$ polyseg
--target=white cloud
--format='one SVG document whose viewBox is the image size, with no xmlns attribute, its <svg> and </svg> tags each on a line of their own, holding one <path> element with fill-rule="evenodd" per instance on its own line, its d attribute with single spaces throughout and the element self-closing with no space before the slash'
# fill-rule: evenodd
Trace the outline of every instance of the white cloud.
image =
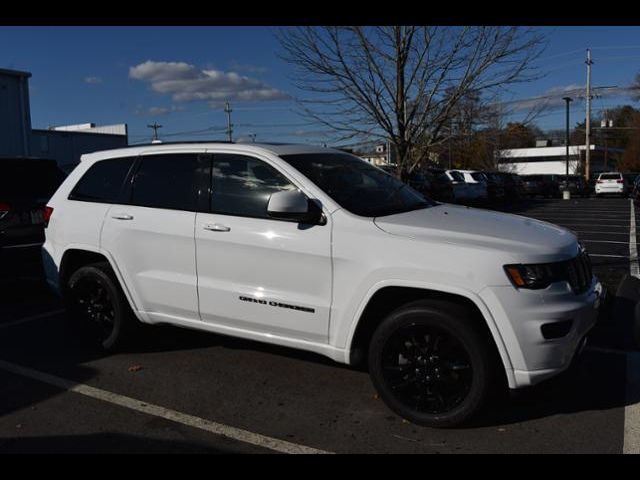
<svg viewBox="0 0 640 480">
<path fill-rule="evenodd" d="M 84 78 L 85 83 L 92 84 L 97 84 L 102 83 L 102 79 L 100 77 L 94 76 L 88 76 Z"/>
<path fill-rule="evenodd" d="M 129 73 L 130 78 L 148 83 L 153 91 L 162 94 L 170 95 L 175 102 L 202 101 L 207 101 L 213 106 L 217 106 L 226 101 L 260 101 L 281 100 L 289 98 L 287 94 L 269 86 L 258 80 L 244 76 L 232 71 L 228 72 L 213 69 L 201 70 L 192 65 L 182 62 L 157 62 L 149 60 L 130 68 Z"/>
</svg>

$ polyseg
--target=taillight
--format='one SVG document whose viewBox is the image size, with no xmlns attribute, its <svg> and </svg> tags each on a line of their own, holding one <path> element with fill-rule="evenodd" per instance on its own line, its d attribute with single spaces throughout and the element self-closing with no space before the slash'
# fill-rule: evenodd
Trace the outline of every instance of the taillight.
<svg viewBox="0 0 640 480">
<path fill-rule="evenodd" d="M 43 213 L 44 227 L 47 228 L 54 209 L 52 208 L 54 207 L 46 206 L 45 205 Z"/>
<path fill-rule="evenodd" d="M 597 180 L 596 184 L 597 183 L 604 183 L 604 181 L 602 180 Z"/>
<path fill-rule="evenodd" d="M 11 210 L 11 205 L 7 203 L 3 202 L 0 202 L 0 219 L 1 219 L 8 214 Z"/>
</svg>

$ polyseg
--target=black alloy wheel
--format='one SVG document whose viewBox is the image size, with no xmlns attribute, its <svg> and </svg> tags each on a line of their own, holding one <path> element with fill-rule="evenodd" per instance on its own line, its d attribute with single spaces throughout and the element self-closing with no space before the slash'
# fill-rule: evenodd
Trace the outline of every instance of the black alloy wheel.
<svg viewBox="0 0 640 480">
<path fill-rule="evenodd" d="M 81 334 L 89 342 L 104 351 L 114 351 L 128 339 L 138 323 L 134 317 L 133 313 L 113 271 L 107 262 L 101 262 L 81 267 L 71 275 L 66 287 L 65 300 L 69 314 L 69 319 L 73 331 Z"/>
<path fill-rule="evenodd" d="M 464 306 L 449 301 L 433 299 L 415 301 L 401 307 L 387 315 L 374 332 L 369 345 L 369 372 L 373 383 L 380 396 L 390 409 L 402 417 L 416 424 L 434 427 L 454 427 L 467 422 L 481 410 L 491 394 L 501 391 L 500 361 L 498 354 L 489 333 L 483 324 L 484 320 Z"/>
<path fill-rule="evenodd" d="M 415 324 L 411 324 L 397 330 L 386 342 L 382 356 L 382 368 L 384 380 L 402 404 L 411 409 L 430 414 L 442 414 L 450 411 L 460 404 L 468 394 L 471 388 L 473 369 L 467 352 L 459 340 L 447 332 L 436 327 Z"/>
</svg>

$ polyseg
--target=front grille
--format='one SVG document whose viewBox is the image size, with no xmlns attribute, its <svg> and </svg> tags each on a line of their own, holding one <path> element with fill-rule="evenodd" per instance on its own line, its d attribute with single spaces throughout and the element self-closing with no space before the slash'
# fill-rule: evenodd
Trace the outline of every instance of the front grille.
<svg viewBox="0 0 640 480">
<path fill-rule="evenodd" d="M 587 254 L 583 251 L 573 258 L 565 262 L 567 280 L 575 294 L 582 293 L 588 289 L 591 284 L 592 278 L 592 270 L 590 260 Z"/>
</svg>

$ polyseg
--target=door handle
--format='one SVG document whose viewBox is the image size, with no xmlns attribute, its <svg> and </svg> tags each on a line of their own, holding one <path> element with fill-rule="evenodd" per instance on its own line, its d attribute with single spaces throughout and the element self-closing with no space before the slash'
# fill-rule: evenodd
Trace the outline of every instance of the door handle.
<svg viewBox="0 0 640 480">
<path fill-rule="evenodd" d="M 116 215 L 112 215 L 113 220 L 114 219 L 121 220 L 133 220 L 134 217 L 132 215 L 126 214 L 114 214 Z"/>
<path fill-rule="evenodd" d="M 218 224 L 203 224 L 203 229 L 211 231 L 220 232 L 228 232 L 231 230 L 230 227 L 224 225 Z"/>
</svg>

